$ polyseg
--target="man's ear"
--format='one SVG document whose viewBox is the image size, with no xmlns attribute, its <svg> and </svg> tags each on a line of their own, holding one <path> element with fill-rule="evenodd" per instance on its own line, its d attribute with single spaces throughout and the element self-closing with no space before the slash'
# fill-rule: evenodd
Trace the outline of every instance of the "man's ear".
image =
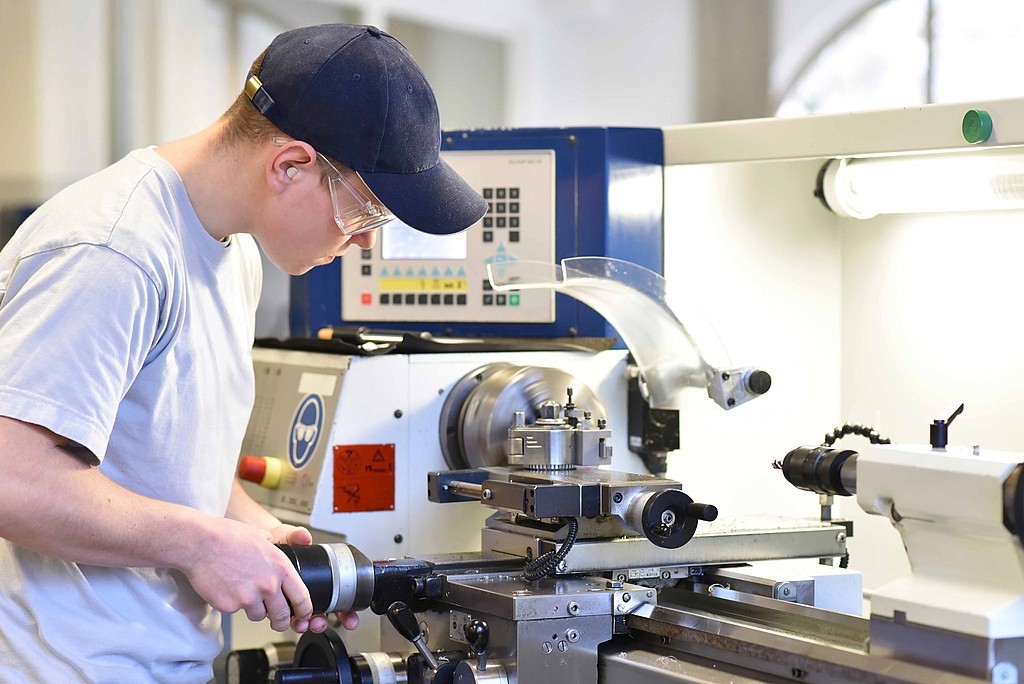
<svg viewBox="0 0 1024 684">
<path fill-rule="evenodd" d="M 275 191 L 280 192 L 290 185 L 292 181 L 304 173 L 318 173 L 316 153 L 310 145 L 301 141 L 289 140 L 283 143 L 274 143 L 273 152 L 267 163 L 266 173 L 268 185 Z"/>
</svg>

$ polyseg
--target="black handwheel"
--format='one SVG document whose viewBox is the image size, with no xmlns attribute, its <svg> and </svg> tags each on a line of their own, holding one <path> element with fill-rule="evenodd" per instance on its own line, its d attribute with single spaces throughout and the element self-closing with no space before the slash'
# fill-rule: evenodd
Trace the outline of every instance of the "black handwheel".
<svg viewBox="0 0 1024 684">
<path fill-rule="evenodd" d="M 322 633 L 305 632 L 297 643 L 292 667 L 278 670 L 275 676 L 275 684 L 357 684 L 353 675 L 352 664 L 343 641 L 335 630 L 329 628 Z"/>
<path fill-rule="evenodd" d="M 649 498 L 643 510 L 642 527 L 645 536 L 657 546 L 665 548 L 678 548 L 690 541 L 696 531 L 698 519 L 687 514 L 687 508 L 694 503 L 691 497 L 677 489 L 665 489 L 656 493 Z"/>
</svg>

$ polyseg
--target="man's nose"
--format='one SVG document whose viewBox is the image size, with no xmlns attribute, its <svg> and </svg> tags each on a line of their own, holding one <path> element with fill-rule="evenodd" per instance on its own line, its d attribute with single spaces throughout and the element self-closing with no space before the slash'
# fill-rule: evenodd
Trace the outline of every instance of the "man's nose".
<svg viewBox="0 0 1024 684">
<path fill-rule="evenodd" d="M 374 229 L 369 231 L 352 236 L 351 241 L 354 244 L 365 250 L 370 249 L 375 245 L 378 233 L 378 229 Z"/>
</svg>

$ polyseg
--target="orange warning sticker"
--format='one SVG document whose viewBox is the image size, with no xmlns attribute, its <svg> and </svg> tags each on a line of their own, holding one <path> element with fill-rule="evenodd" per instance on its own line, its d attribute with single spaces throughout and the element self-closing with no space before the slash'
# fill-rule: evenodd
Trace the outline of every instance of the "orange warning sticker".
<svg viewBox="0 0 1024 684">
<path fill-rule="evenodd" d="M 365 444 L 361 445 L 333 445 L 334 467 L 334 512 L 357 512 L 394 510 L 395 474 L 395 444 Z"/>
</svg>

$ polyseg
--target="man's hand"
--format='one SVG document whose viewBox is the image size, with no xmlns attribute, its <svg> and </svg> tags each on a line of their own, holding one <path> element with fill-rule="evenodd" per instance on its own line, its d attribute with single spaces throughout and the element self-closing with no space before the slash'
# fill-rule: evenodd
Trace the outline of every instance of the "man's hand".
<svg viewBox="0 0 1024 684">
<path fill-rule="evenodd" d="M 296 546 L 312 545 L 312 535 L 306 528 L 285 524 L 281 524 L 270 530 L 270 540 L 276 544 L 286 544 Z M 328 617 L 323 614 L 313 614 L 310 619 L 304 620 L 294 616 L 291 621 L 291 628 L 299 634 L 308 630 L 317 633 L 323 633 L 328 628 Z M 349 611 L 335 613 L 339 622 L 346 630 L 355 630 L 360 622 L 357 613 Z"/>
<path fill-rule="evenodd" d="M 248 523 L 262 530 L 266 539 L 274 544 L 284 544 L 296 546 L 307 546 L 313 543 L 312 535 L 309 530 L 303 527 L 282 523 L 251 498 L 236 480 L 228 510 L 228 517 L 237 520 Z M 291 621 L 291 628 L 299 634 L 308 630 L 317 633 L 323 633 L 328 627 L 327 615 L 322 614 L 311 614 L 303 618 L 296 612 Z M 338 621 L 345 629 L 354 630 L 360 624 L 356 612 L 344 611 L 336 614 Z"/>
<path fill-rule="evenodd" d="M 182 568 L 195 590 L 216 609 L 228 614 L 242 610 L 251 621 L 269 620 L 274 631 L 285 631 L 293 620 L 306 626 L 312 617 L 312 603 L 307 589 L 286 555 L 272 543 L 271 535 L 257 527 L 222 518 L 195 550 L 190 551 L 190 559 Z"/>
</svg>

